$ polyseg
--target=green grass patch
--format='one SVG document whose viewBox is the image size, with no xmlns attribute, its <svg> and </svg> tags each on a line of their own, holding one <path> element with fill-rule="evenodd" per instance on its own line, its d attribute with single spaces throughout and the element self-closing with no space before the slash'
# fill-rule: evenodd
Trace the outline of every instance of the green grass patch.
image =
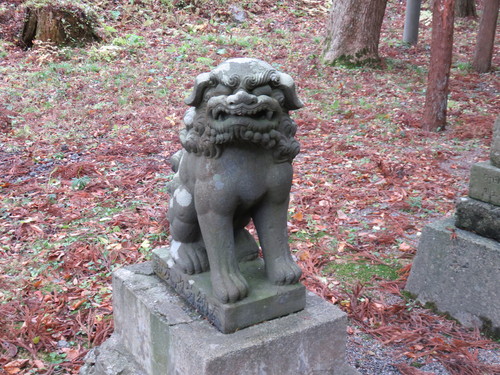
<svg viewBox="0 0 500 375">
<path fill-rule="evenodd" d="M 340 282 L 345 284 L 368 283 L 375 277 L 381 278 L 387 280 L 396 280 L 398 277 L 397 269 L 400 267 L 383 264 L 372 264 L 366 261 L 353 260 L 351 257 L 343 257 L 337 259 L 325 267 L 324 272 L 329 274 L 333 274 Z"/>
</svg>

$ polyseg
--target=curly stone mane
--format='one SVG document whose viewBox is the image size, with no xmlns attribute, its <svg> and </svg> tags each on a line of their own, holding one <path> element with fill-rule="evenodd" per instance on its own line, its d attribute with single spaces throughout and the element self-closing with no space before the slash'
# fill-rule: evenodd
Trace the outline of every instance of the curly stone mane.
<svg viewBox="0 0 500 375">
<path fill-rule="evenodd" d="M 297 128 L 296 124 L 287 113 L 282 113 L 280 118 L 278 127 L 265 133 L 261 133 L 248 127 L 239 126 L 235 126 L 219 131 L 210 127 L 206 117 L 206 103 L 197 108 L 191 108 L 185 113 L 184 121 L 186 128 L 181 131 L 180 136 L 181 143 L 185 150 L 191 153 L 211 158 L 216 158 L 221 155 L 224 145 L 231 143 L 251 143 L 259 145 L 268 150 L 272 150 L 274 159 L 276 163 L 287 162 L 291 162 L 300 151 L 300 146 L 298 141 L 294 138 Z"/>
</svg>

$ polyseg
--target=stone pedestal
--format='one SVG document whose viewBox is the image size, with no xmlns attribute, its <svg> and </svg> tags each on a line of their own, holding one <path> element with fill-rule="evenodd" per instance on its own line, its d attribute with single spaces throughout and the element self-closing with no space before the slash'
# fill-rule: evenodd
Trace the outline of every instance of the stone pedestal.
<svg viewBox="0 0 500 375">
<path fill-rule="evenodd" d="M 419 246 L 406 287 L 412 293 L 417 294 L 420 301 L 433 303 L 440 311 L 447 312 L 466 326 L 479 327 L 496 337 L 500 337 L 500 161 L 500 116 L 495 123 L 490 161 L 478 163 L 472 166 L 469 190 L 469 197 L 463 198 L 457 203 L 456 220 L 449 219 L 430 224 L 424 229 Z"/>
<path fill-rule="evenodd" d="M 406 287 L 409 292 L 418 295 L 418 300 L 424 303 L 432 303 L 439 311 L 448 313 L 467 327 L 481 327 L 496 335 L 500 335 L 500 242 L 473 233 L 456 228 L 452 219 L 445 219 L 427 225 L 423 232 L 419 246 Z"/>
<path fill-rule="evenodd" d="M 493 205 L 500 206 L 500 168 L 493 165 L 490 161 L 477 163 L 472 166 L 470 179 L 469 194 L 470 197 Z"/>
<path fill-rule="evenodd" d="M 174 267 L 168 266 L 174 262 L 170 257 L 169 248 L 156 248 L 153 253 L 153 265 L 156 275 L 169 284 L 173 289 L 187 300 L 189 304 L 204 316 L 223 333 L 231 333 L 246 327 L 302 310 L 305 306 L 305 287 L 300 283 L 280 286 L 272 284 L 266 276 L 264 261 L 260 258 L 250 261 L 240 263 L 239 267 L 249 286 L 249 295 L 244 299 L 235 303 L 223 304 L 213 296 L 209 272 L 191 275 L 184 274 Z"/>
<path fill-rule="evenodd" d="M 483 236 L 500 241 L 500 206 L 495 206 L 490 204 L 466 197 L 464 197 L 457 203 L 456 210 L 456 220 L 455 225 L 459 228 L 470 231 Z"/>
<path fill-rule="evenodd" d="M 231 334 L 223 334 L 196 313 L 174 292 L 154 274 L 152 262 L 116 270 L 113 276 L 113 286 L 115 333 L 106 343 L 90 352 L 81 370 L 80 375 L 290 375 L 340 375 L 359 374 L 356 370 L 345 363 L 346 328 L 346 315 L 335 306 L 310 293 L 306 293 L 306 307 L 302 311 L 243 329 Z"/>
</svg>

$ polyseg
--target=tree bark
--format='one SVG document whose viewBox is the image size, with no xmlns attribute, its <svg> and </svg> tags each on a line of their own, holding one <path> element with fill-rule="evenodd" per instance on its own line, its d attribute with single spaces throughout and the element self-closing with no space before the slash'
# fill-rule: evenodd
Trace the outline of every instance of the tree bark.
<svg viewBox="0 0 500 375">
<path fill-rule="evenodd" d="M 405 20 L 403 36 L 403 41 L 412 45 L 417 43 L 418 39 L 419 21 L 421 4 L 421 0 L 407 0 L 405 16 Z"/>
<path fill-rule="evenodd" d="M 432 26 L 431 54 L 429 68 L 427 89 L 424 109 L 423 124 L 423 129 L 429 131 L 444 130 L 446 123 L 447 104 L 448 92 L 449 78 L 452 59 L 453 35 L 454 13 L 454 6 L 455 0 L 434 0 Z"/>
<path fill-rule="evenodd" d="M 27 7 L 25 21 L 21 39 L 27 49 L 32 47 L 34 39 L 45 42 L 51 42 L 57 45 L 81 45 L 89 42 L 102 40 L 94 29 L 96 21 L 83 10 L 75 6 L 62 7 L 55 2 L 41 6 Z"/>
<path fill-rule="evenodd" d="M 495 35 L 499 9 L 500 0 L 485 0 L 484 7 L 480 22 L 477 38 L 476 46 L 472 65 L 475 70 L 480 73 L 488 72 L 491 68 L 491 64 L 493 52 Z"/>
<path fill-rule="evenodd" d="M 477 15 L 475 3 L 476 0 L 456 0 L 455 7 L 455 16 L 458 17 L 464 18 L 465 17 L 477 17 Z"/>
<path fill-rule="evenodd" d="M 331 9 L 327 26 L 327 35 L 325 39 L 325 47 L 323 51 L 323 62 L 332 66 L 337 63 L 358 65 L 366 63 L 375 62 L 379 61 L 378 48 L 381 28 L 386 6 L 387 0 L 335 0 Z"/>
</svg>

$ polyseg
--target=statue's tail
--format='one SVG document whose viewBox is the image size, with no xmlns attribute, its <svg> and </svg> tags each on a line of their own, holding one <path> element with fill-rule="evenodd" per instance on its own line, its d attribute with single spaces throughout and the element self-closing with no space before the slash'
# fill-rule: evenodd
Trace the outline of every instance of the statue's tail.
<svg viewBox="0 0 500 375">
<path fill-rule="evenodd" d="M 172 166 L 172 170 L 175 172 L 177 172 L 179 168 L 180 162 L 184 153 L 184 149 L 183 151 L 182 149 L 178 151 L 171 157 L 170 162 Z"/>
</svg>

